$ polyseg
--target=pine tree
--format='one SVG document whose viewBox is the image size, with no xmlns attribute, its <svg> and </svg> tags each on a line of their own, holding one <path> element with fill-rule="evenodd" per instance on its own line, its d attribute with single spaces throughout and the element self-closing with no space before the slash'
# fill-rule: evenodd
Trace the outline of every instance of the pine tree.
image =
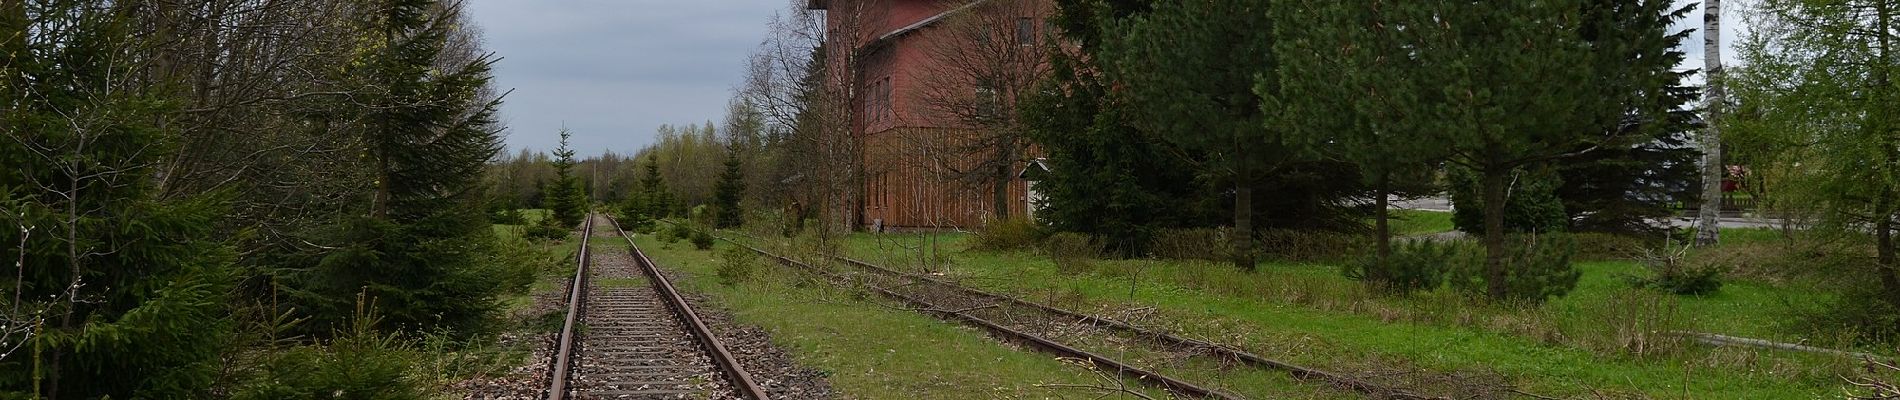
<svg viewBox="0 0 1900 400">
<path fill-rule="evenodd" d="M 1311 143 L 1343 146 L 1376 174 L 1445 155 L 1445 160 L 1475 175 L 1475 192 L 1487 251 L 1484 275 L 1491 298 L 1506 298 L 1519 271 L 1507 270 L 1505 257 L 1506 211 L 1512 201 L 1542 197 L 1550 207 L 1561 207 L 1548 186 L 1529 185 L 1519 179 L 1525 171 L 1547 171 L 1582 154 L 1633 148 L 1666 135 L 1673 108 L 1681 100 L 1680 75 L 1669 70 L 1681 56 L 1672 49 L 1681 36 L 1667 31 L 1685 13 L 1667 2 L 1638 3 L 1592 0 L 1483 3 L 1423 1 L 1326 2 L 1314 0 L 1283 3 L 1277 16 L 1310 23 L 1284 42 L 1288 64 L 1308 73 L 1282 77 L 1303 90 L 1283 89 L 1309 97 L 1287 96 L 1284 101 L 1294 105 L 1283 121 L 1319 134 Z M 1563 211 L 1533 207 L 1534 220 L 1561 220 Z M 1509 195 L 1526 186 L 1543 188 L 1535 195 Z M 1342 127 L 1350 132 L 1331 136 L 1323 130 Z M 1350 103 L 1303 106 L 1329 99 Z M 1308 54 L 1319 54 L 1328 59 L 1306 60 Z"/>
<path fill-rule="evenodd" d="M 1284 1 L 1274 3 L 1273 19 L 1305 23 L 1276 24 L 1274 51 L 1282 55 L 1278 75 L 1264 76 L 1258 90 L 1262 96 L 1274 96 L 1273 90 L 1300 95 L 1279 97 L 1263 105 L 1270 116 L 1266 124 L 1286 130 L 1290 138 L 1329 157 L 1345 160 L 1357 166 L 1372 189 L 1371 197 L 1374 202 L 1376 247 L 1374 267 L 1383 266 L 1392 249 L 1388 217 L 1389 199 L 1394 192 L 1404 192 L 1405 182 L 1429 182 L 1437 164 L 1448 155 L 1439 138 L 1406 106 L 1435 100 L 1435 93 L 1405 87 L 1418 82 L 1401 78 L 1416 60 L 1391 55 L 1405 53 L 1404 44 L 1381 23 L 1377 8 L 1364 3 L 1329 1 Z M 1384 268 L 1368 268 L 1366 278 L 1375 282 L 1385 279 Z M 1413 189 L 1430 190 L 1429 185 L 1413 185 Z"/>
<path fill-rule="evenodd" d="M 733 143 L 728 146 L 727 157 L 715 187 L 715 196 L 714 209 L 717 214 L 715 226 L 722 229 L 738 227 L 744 224 L 744 211 L 741 207 L 741 203 L 746 187 L 743 169 L 744 163 L 740 156 L 740 143 Z"/>
<path fill-rule="evenodd" d="M 1522 170 L 1543 168 L 1593 149 L 1625 147 L 1652 140 L 1663 124 L 1639 124 L 1632 130 L 1616 129 L 1632 118 L 1657 121 L 1669 118 L 1662 102 L 1642 100 L 1674 89 L 1680 75 L 1657 72 L 1653 67 L 1628 60 L 1666 57 L 1675 45 L 1666 29 L 1683 14 L 1667 2 L 1648 2 L 1634 5 L 1593 0 L 1555 0 L 1534 2 L 1471 3 L 1465 2 L 1385 2 L 1378 6 L 1390 34 L 1399 36 L 1402 48 L 1423 50 L 1409 52 L 1408 66 L 1397 79 L 1408 83 L 1391 90 L 1411 90 L 1406 96 L 1438 100 L 1413 102 L 1408 112 L 1418 116 L 1422 132 L 1439 132 L 1453 163 L 1475 172 L 1484 222 L 1486 295 L 1498 299 L 1509 298 L 1512 286 L 1507 280 L 1519 274 L 1506 266 L 1505 213 L 1513 175 Z"/>
<path fill-rule="evenodd" d="M 360 293 L 384 317 L 385 328 L 443 329 L 466 334 L 480 329 L 497 307 L 498 284 L 484 275 L 494 235 L 482 207 L 480 176 L 486 165 L 501 149 L 495 115 L 501 99 L 482 99 L 481 92 L 490 83 L 493 59 L 481 56 L 469 63 L 437 68 L 438 55 L 443 51 L 457 9 L 428 0 L 388 0 L 378 3 L 374 16 L 363 21 L 379 42 L 348 73 L 363 79 L 359 97 L 366 106 L 353 109 L 365 123 L 355 129 L 376 182 L 366 215 L 345 219 L 320 240 L 334 242 L 314 254 L 312 269 L 290 273 L 298 282 L 287 290 L 295 296 L 297 311 L 309 312 L 314 322 L 303 325 L 313 333 L 322 334 L 348 321 Z"/>
<path fill-rule="evenodd" d="M 0 309 L 0 398 L 208 398 L 234 324 L 229 305 L 235 280 L 232 247 L 212 232 L 223 208 L 218 198 L 160 199 L 155 183 L 156 165 L 175 148 L 175 133 L 154 122 L 176 110 L 176 99 L 137 78 L 139 50 L 151 45 L 133 34 L 140 18 L 136 4 L 54 0 L 0 4 L 0 166 L 0 245 L 0 261 L 19 270 L 0 279 L 0 295 L 9 305 Z"/>
<path fill-rule="evenodd" d="M 556 175 L 555 180 L 545 188 L 543 203 L 551 210 L 553 220 L 559 223 L 561 227 L 571 228 L 579 225 L 586 211 L 587 201 L 582 190 L 579 178 L 573 172 L 575 152 L 569 147 L 571 133 L 564 127 L 560 132 L 560 145 L 554 152 L 555 157 L 552 162 Z"/>
</svg>

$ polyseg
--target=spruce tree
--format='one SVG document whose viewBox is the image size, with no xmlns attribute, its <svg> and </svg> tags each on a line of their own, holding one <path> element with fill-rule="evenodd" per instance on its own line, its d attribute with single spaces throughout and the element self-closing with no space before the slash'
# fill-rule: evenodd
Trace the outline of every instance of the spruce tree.
<svg viewBox="0 0 1900 400">
<path fill-rule="evenodd" d="M 1285 158 L 1276 133 L 1264 126 L 1259 99 L 1247 85 L 1255 74 L 1272 72 L 1275 67 L 1271 51 L 1271 22 L 1267 19 L 1264 0 L 1222 0 L 1210 2 L 1162 1 L 1151 14 L 1134 17 L 1127 25 L 1127 34 L 1112 45 L 1110 75 L 1133 92 L 1127 97 L 1138 115 L 1136 123 L 1165 141 L 1202 154 L 1204 171 L 1227 178 L 1233 190 L 1233 261 L 1238 268 L 1251 271 L 1257 267 L 1253 247 L 1253 202 L 1257 177 Z"/>
<path fill-rule="evenodd" d="M 1045 198 L 1036 217 L 1059 231 L 1088 233 L 1102 238 L 1107 246 L 1123 256 L 1143 256 L 1157 230 L 1219 224 L 1218 210 L 1194 206 L 1207 196 L 1204 185 L 1198 185 L 1194 169 L 1178 148 L 1149 138 L 1129 124 L 1127 104 L 1112 97 L 1114 84 L 1103 73 L 1100 58 L 1089 54 L 1112 36 L 1120 20 L 1146 12 L 1146 5 L 1128 1 L 1058 0 L 1056 21 L 1065 40 L 1080 44 L 1079 52 L 1057 51 L 1051 58 L 1051 75 L 1021 103 L 1028 136 L 1042 147 L 1051 168 L 1050 175 L 1035 185 Z"/>
<path fill-rule="evenodd" d="M 552 162 L 556 175 L 555 180 L 545 188 L 543 203 L 552 211 L 552 218 L 562 226 L 570 229 L 579 225 L 584 216 L 587 205 L 579 178 L 573 172 L 575 152 L 568 146 L 572 134 L 564 128 L 559 132 L 560 138 L 559 146 L 554 152 L 555 157 Z"/>
<path fill-rule="evenodd" d="M 744 212 L 741 203 L 746 187 L 743 169 L 744 163 L 740 156 L 740 146 L 737 142 L 728 145 L 728 152 L 724 167 L 715 186 L 715 200 L 714 204 L 717 215 L 715 226 L 722 229 L 738 227 L 744 224 Z"/>
<path fill-rule="evenodd" d="M 666 218 L 672 216 L 674 208 L 672 194 L 659 172 L 658 154 L 651 154 L 648 159 L 644 174 L 640 181 L 643 198 L 642 208 L 648 217 L 654 219 Z"/>
<path fill-rule="evenodd" d="M 0 277 L 0 297 L 9 305 L 0 308 L 0 398 L 90 399 L 95 398 L 209 398 L 234 322 L 229 309 L 234 282 L 232 247 L 212 232 L 223 208 L 217 198 L 160 199 L 154 178 L 161 160 L 175 150 L 176 133 L 154 122 L 176 111 L 176 100 L 150 83 L 128 78 L 138 72 L 139 50 L 151 45 L 133 33 L 140 22 L 135 3 L 56 1 L 8 2 L 0 7 L 0 166 L 0 261 L 18 270 Z"/>
<path fill-rule="evenodd" d="M 346 218 L 318 240 L 332 242 L 314 254 L 313 268 L 292 274 L 297 311 L 308 312 L 314 321 L 303 325 L 313 333 L 326 333 L 349 319 L 361 294 L 384 317 L 383 328 L 441 329 L 466 334 L 480 329 L 497 307 L 498 284 L 485 274 L 493 239 L 480 190 L 480 173 L 501 148 L 495 115 L 501 99 L 483 99 L 483 89 L 490 83 L 493 59 L 483 56 L 465 64 L 438 67 L 437 60 L 447 41 L 457 9 L 428 0 L 386 0 L 377 3 L 374 15 L 364 21 L 377 43 L 347 73 L 362 80 L 357 97 L 365 106 L 352 108 L 364 124 L 354 127 L 375 184 L 364 215 Z"/>
</svg>

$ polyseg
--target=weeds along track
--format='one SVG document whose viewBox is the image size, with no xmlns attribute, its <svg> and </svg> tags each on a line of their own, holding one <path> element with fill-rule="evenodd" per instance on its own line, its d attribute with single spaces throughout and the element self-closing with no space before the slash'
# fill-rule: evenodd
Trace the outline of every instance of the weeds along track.
<svg viewBox="0 0 1900 400">
<path fill-rule="evenodd" d="M 1101 329 L 1126 339 L 1137 339 L 1157 346 L 1159 351 L 1173 352 L 1182 356 L 1208 358 L 1223 365 L 1237 363 L 1257 368 L 1284 372 L 1299 380 L 1322 382 L 1376 398 L 1400 400 L 1438 400 L 1446 398 L 1423 395 L 1400 389 L 1377 384 L 1349 376 L 1270 359 L 1230 346 L 1149 329 L 1112 319 L 1084 314 L 977 289 L 929 276 L 901 272 L 845 256 L 831 255 L 830 258 L 857 270 L 884 277 L 908 286 L 929 287 L 931 291 L 949 294 L 941 296 L 970 304 L 986 304 L 978 307 L 1006 306 L 1013 311 L 1006 314 L 1032 321 L 1055 321 L 1058 326 L 1064 324 L 1079 324 Z"/>
<path fill-rule="evenodd" d="M 1183 396 L 1202 398 L 1239 399 L 1243 397 L 1222 389 L 1210 388 L 1156 372 L 1052 338 L 1048 330 L 1038 332 L 1027 330 L 1017 321 L 1001 322 L 992 320 L 981 311 L 999 308 L 995 305 L 981 305 L 969 306 L 967 302 L 949 301 L 939 298 L 941 289 L 928 285 L 913 285 L 891 279 L 881 279 L 872 275 L 847 276 L 755 248 L 743 243 L 727 239 L 727 241 L 787 265 L 825 277 L 838 284 L 860 283 L 867 289 L 914 307 L 919 311 L 982 328 L 1002 339 L 1022 344 L 1064 357 L 1085 361 L 1101 371 L 1118 375 Z M 929 291 L 938 289 L 939 293 L 919 293 L 918 290 Z"/>
<path fill-rule="evenodd" d="M 576 275 L 570 288 L 569 305 L 554 359 L 548 399 L 766 399 L 765 393 L 718 340 L 671 284 L 628 239 L 628 252 L 598 252 L 584 239 L 579 250 Z M 627 237 L 612 220 L 603 216 L 590 216 L 583 228 L 583 238 Z M 596 230 L 597 221 L 604 221 L 607 226 Z"/>
<path fill-rule="evenodd" d="M 1230 346 L 1153 330 L 1112 319 L 1078 313 L 1004 295 L 987 292 L 932 277 L 901 272 L 835 254 L 829 258 L 845 269 L 831 270 L 773 254 L 747 244 L 726 239 L 785 264 L 824 275 L 840 283 L 857 285 L 907 303 L 919 310 L 978 325 L 1013 341 L 1028 342 L 1044 349 L 1057 345 L 1056 353 L 1089 360 L 1105 371 L 1123 371 L 1125 376 L 1184 395 L 1219 398 L 1237 398 L 1230 388 L 1195 385 L 1156 372 L 1218 382 L 1248 373 L 1285 374 L 1297 380 L 1324 385 L 1370 398 L 1408 400 L 1444 399 L 1349 376 L 1270 359 Z M 1111 354 L 1133 363 L 1105 358 L 1097 354 Z M 1138 368 L 1135 364 L 1154 366 L 1153 370 Z"/>
</svg>

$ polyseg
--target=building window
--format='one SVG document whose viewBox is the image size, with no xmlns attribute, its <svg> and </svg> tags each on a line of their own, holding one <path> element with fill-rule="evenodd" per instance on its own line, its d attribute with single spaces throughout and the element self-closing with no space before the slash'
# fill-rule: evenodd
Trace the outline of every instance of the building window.
<svg viewBox="0 0 1900 400">
<path fill-rule="evenodd" d="M 881 80 L 877 94 L 880 106 L 879 113 L 879 119 L 887 119 L 893 116 L 892 96 L 893 88 L 892 82 L 890 77 L 886 77 Z"/>
<path fill-rule="evenodd" d="M 1031 46 L 1036 42 L 1035 29 L 1035 24 L 1033 19 L 1028 17 L 1022 17 L 1017 20 L 1016 41 L 1023 46 Z"/>
<path fill-rule="evenodd" d="M 979 116 L 985 118 L 992 118 L 997 116 L 999 111 L 999 100 L 996 89 L 991 85 L 986 83 L 978 86 L 975 92 L 977 111 Z"/>
<path fill-rule="evenodd" d="M 870 96 L 862 99 L 863 111 L 863 118 L 867 121 L 874 121 L 878 116 L 879 105 L 877 103 L 878 99 L 874 95 L 879 92 L 876 86 L 880 82 L 873 82 L 864 93 Z"/>
</svg>

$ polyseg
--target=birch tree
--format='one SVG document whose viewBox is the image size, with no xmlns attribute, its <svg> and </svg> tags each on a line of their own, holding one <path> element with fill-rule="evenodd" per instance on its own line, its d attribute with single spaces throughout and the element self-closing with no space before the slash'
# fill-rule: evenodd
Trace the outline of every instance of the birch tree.
<svg viewBox="0 0 1900 400">
<path fill-rule="evenodd" d="M 1702 193 L 1701 204 L 1698 209 L 1697 228 L 1695 244 L 1699 246 L 1713 246 L 1719 239 L 1719 214 L 1722 203 L 1722 183 L 1726 170 L 1722 156 L 1722 143 L 1720 130 L 1723 113 L 1723 67 L 1720 52 L 1722 0 L 1703 0 L 1704 12 L 1704 57 L 1706 89 L 1703 107 L 1706 114 L 1704 131 L 1700 141 L 1700 146 L 1704 154 L 1702 162 Z"/>
</svg>

